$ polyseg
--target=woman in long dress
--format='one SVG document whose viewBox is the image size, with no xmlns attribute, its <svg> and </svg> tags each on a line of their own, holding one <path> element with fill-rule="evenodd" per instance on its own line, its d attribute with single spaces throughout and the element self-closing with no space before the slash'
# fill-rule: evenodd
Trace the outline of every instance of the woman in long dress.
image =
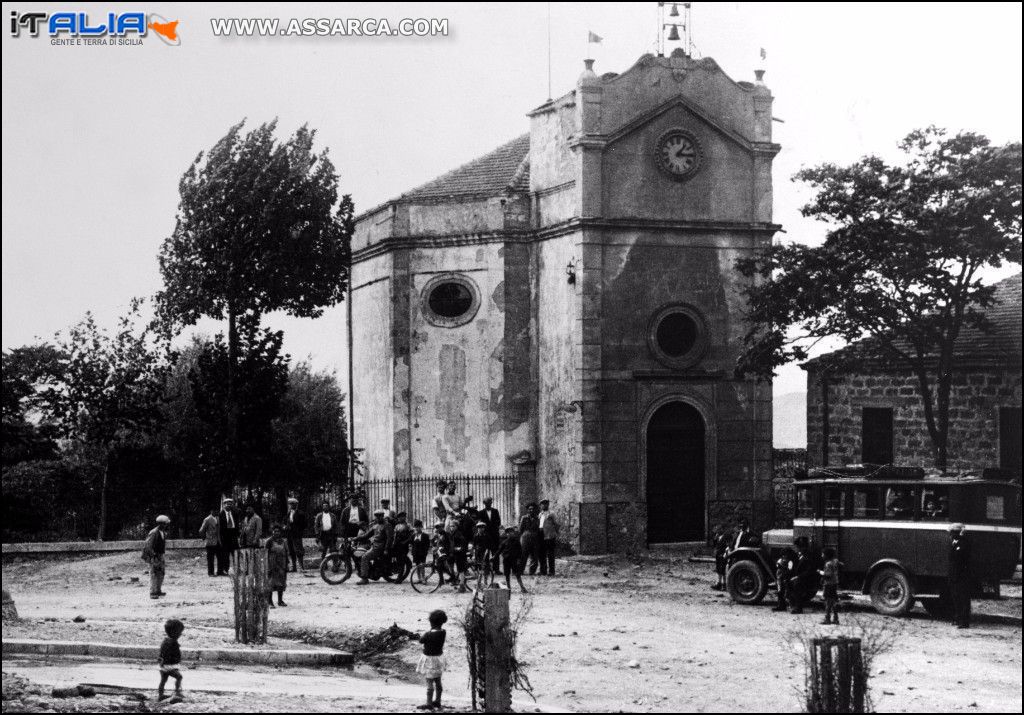
<svg viewBox="0 0 1024 715">
<path fill-rule="evenodd" d="M 286 588 L 289 562 L 287 543 L 283 536 L 282 526 L 275 524 L 272 530 L 272 536 L 267 540 L 266 545 L 268 560 L 268 573 L 269 589 L 268 598 L 270 602 L 270 607 L 274 609 L 273 595 L 276 590 L 278 598 L 277 604 L 282 607 L 287 605 L 283 600 L 283 594 Z"/>
</svg>

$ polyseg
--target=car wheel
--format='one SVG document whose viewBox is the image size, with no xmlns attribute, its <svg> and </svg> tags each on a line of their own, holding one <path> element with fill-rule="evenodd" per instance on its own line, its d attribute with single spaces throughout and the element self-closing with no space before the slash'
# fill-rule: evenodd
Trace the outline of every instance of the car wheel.
<svg viewBox="0 0 1024 715">
<path fill-rule="evenodd" d="M 760 603 L 766 594 L 768 589 L 767 577 L 760 566 L 751 560 L 742 560 L 733 564 L 726 573 L 726 588 L 733 601 L 745 605 L 754 605 Z"/>
<path fill-rule="evenodd" d="M 872 579 L 870 587 L 870 595 L 873 606 L 878 613 L 891 616 L 898 616 L 905 615 L 912 607 L 915 601 L 909 578 L 903 570 L 894 566 L 886 566 L 877 571 Z"/>
</svg>

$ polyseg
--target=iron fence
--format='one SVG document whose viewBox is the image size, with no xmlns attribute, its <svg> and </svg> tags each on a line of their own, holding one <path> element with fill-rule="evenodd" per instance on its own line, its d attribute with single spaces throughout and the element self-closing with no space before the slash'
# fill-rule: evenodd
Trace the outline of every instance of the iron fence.
<svg viewBox="0 0 1024 715">
<path fill-rule="evenodd" d="M 366 505 L 371 511 L 385 498 L 390 500 L 392 508 L 398 512 L 406 512 L 409 523 L 419 518 L 428 528 L 435 520 L 433 509 L 438 483 L 443 481 L 447 484 L 454 482 L 456 487 L 455 496 L 460 504 L 467 496 L 473 496 L 477 507 L 482 508 L 484 498 L 493 498 L 493 506 L 501 515 L 503 523 L 513 524 L 518 522 L 519 514 L 518 480 L 514 474 L 452 474 L 412 477 L 375 478 L 360 484 L 365 495 Z"/>
</svg>

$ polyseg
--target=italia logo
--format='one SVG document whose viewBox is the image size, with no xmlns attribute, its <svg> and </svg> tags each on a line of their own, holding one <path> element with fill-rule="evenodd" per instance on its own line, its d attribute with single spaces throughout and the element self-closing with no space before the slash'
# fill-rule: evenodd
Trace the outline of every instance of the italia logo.
<svg viewBox="0 0 1024 715">
<path fill-rule="evenodd" d="M 181 42 L 178 30 L 179 20 L 171 21 L 158 14 L 137 12 L 118 13 L 110 12 L 95 18 L 84 12 L 32 13 L 10 12 L 10 32 L 12 37 L 21 37 L 23 33 L 31 37 L 38 37 L 42 33 L 54 40 L 61 39 L 101 40 L 106 39 L 122 41 L 134 37 L 138 43 L 151 32 L 167 45 L 178 46 Z"/>
</svg>

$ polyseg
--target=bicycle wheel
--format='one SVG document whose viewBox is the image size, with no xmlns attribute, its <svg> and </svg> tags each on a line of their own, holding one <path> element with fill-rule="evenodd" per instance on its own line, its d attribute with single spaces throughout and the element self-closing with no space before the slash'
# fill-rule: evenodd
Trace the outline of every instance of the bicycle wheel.
<svg viewBox="0 0 1024 715">
<path fill-rule="evenodd" d="M 410 568 L 410 561 L 407 559 L 396 559 L 390 559 L 387 568 L 383 570 L 382 575 L 385 580 L 390 583 L 400 583 L 405 579 L 409 572 Z"/>
<path fill-rule="evenodd" d="M 339 553 L 335 552 L 327 555 L 322 561 L 319 569 L 321 577 L 325 582 L 331 585 L 340 585 L 349 579 L 353 572 L 353 567 L 351 561 L 345 558 Z"/>
<path fill-rule="evenodd" d="M 432 593 L 438 589 L 441 584 L 441 580 L 435 565 L 424 565 L 422 568 L 422 573 L 414 566 L 408 576 L 410 586 L 418 593 Z"/>
</svg>

